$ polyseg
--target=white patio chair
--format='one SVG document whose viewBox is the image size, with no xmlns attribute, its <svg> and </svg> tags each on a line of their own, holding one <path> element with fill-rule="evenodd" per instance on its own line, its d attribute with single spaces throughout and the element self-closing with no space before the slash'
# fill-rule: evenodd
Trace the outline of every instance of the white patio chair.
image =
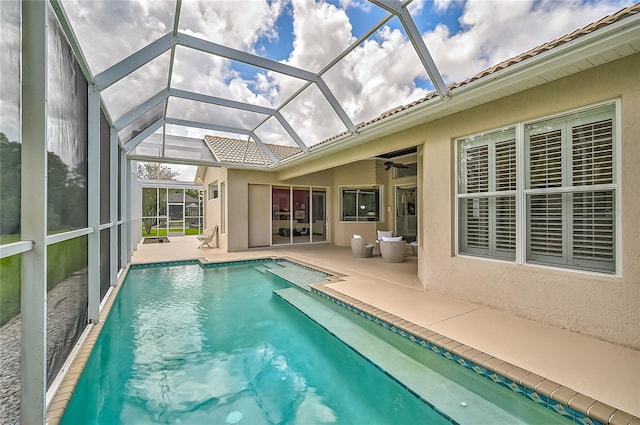
<svg viewBox="0 0 640 425">
<path fill-rule="evenodd" d="M 200 246 L 199 244 L 198 249 L 206 247 L 213 248 L 217 247 L 217 239 L 218 227 L 216 224 L 211 231 L 211 232 L 197 236 L 197 240 L 200 241 Z"/>
<path fill-rule="evenodd" d="M 391 238 L 387 237 L 383 237 L 380 243 L 380 252 L 383 258 L 383 261 L 389 263 L 400 263 L 405 261 L 406 248 L 407 244 L 401 237 Z"/>
</svg>

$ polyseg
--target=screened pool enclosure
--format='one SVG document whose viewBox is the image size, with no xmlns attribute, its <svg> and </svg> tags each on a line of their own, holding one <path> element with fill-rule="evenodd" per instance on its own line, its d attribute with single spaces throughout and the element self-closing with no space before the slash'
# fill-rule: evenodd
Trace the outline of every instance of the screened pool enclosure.
<svg viewBox="0 0 640 425">
<path fill-rule="evenodd" d="M 446 34 L 438 19 L 452 18 L 445 13 L 432 17 L 429 12 L 447 2 L 385 0 L 353 1 L 252 1 L 250 5 L 233 1 L 132 0 L 112 1 L 58 0 L 38 1 L 1 0 L 0 5 L 0 194 L 0 424 L 44 424 L 46 411 L 70 357 L 89 325 L 97 323 L 102 305 L 142 237 L 200 233 L 206 226 L 201 188 L 194 182 L 138 182 L 137 162 L 272 172 L 280 180 L 264 184 L 273 208 L 266 217 L 274 244 L 331 242 L 330 225 L 376 222 L 387 213 L 397 217 L 394 230 L 407 238 L 419 238 L 420 216 L 424 155 L 411 170 L 419 184 L 403 184 L 385 192 L 374 182 L 294 183 L 293 178 L 357 162 L 382 160 L 390 151 L 412 147 L 421 156 L 425 141 L 389 141 L 393 134 L 458 114 L 473 108 L 581 72 L 566 51 L 593 42 L 593 52 L 583 48 L 580 65 L 586 70 L 637 52 L 637 40 L 611 24 L 612 40 L 626 46 L 615 53 L 603 40 L 610 34 L 599 28 L 557 41 L 546 50 L 509 58 L 554 38 L 544 33 L 529 46 L 517 45 L 487 59 L 484 49 L 462 66 L 440 42 L 465 31 L 461 17 L 453 34 Z M 619 8 L 617 3 L 581 16 L 583 26 Z M 396 211 L 389 205 L 378 206 L 382 193 L 396 198 Z M 222 200 L 238 195 L 220 180 Z M 440 57 L 432 58 L 425 39 L 440 47 Z M 229 217 L 223 205 L 220 229 L 222 235 Z M 322 159 L 342 155 L 327 167 Z M 560 27 L 555 38 L 575 29 Z M 556 66 L 542 78 L 539 69 Z M 461 198 L 479 197 L 475 194 L 458 193 Z M 440 73 L 435 63 L 448 68 Z M 262 239 L 254 246 L 268 246 Z"/>
<path fill-rule="evenodd" d="M 422 98 L 431 89 L 442 98 L 447 91 L 405 3 L 372 1 L 367 16 L 348 15 L 354 23 L 349 43 L 326 42 L 327 51 L 310 65 L 296 66 L 270 54 L 258 54 L 238 37 L 236 32 L 269 34 L 262 28 L 239 27 L 230 32 L 214 29 L 231 7 L 236 18 L 245 12 L 229 3 L 187 2 L 93 2 L 69 1 L 23 2 L 12 0 L 0 2 L 2 81 L 1 145 L 2 181 L 0 273 L 2 366 L 0 380 L 3 396 L 0 423 L 43 423 L 46 407 L 56 387 L 58 375 L 88 323 L 99 321 L 100 303 L 116 283 L 119 270 L 128 262 L 140 235 L 185 234 L 203 229 L 202 203 L 197 187 L 161 188 L 143 185 L 140 197 L 150 198 L 149 209 L 138 218 L 131 215 L 137 185 L 135 161 L 267 169 L 284 165 L 294 157 L 305 156 L 339 134 L 338 140 L 357 133 L 357 126 L 393 106 Z M 418 71 L 407 82 L 416 87 L 411 93 L 400 91 L 381 104 L 354 107 L 355 94 L 341 89 L 341 82 L 367 42 L 387 38 L 390 25 L 409 42 L 396 59 Z M 256 155 L 231 155 L 232 159 L 218 158 L 204 142 L 205 134 L 247 140 Z M 260 78 L 279 88 L 268 96 L 248 96 L 243 87 L 256 87 Z M 207 26 L 199 26 L 205 8 L 209 13 Z"/>
</svg>

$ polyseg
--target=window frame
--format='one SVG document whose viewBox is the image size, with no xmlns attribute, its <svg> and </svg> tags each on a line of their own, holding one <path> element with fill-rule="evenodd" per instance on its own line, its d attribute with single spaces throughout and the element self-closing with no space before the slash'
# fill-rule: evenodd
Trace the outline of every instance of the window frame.
<svg viewBox="0 0 640 425">
<path fill-rule="evenodd" d="M 517 239 L 516 233 L 517 217 L 516 205 L 517 199 L 517 143 L 516 130 L 514 126 L 510 126 L 494 131 L 459 139 L 456 144 L 457 183 L 456 187 L 457 251 L 464 255 L 468 255 L 499 259 L 515 260 Z M 476 182 L 479 186 L 470 190 L 466 185 L 467 179 L 461 175 L 467 168 L 469 158 L 466 154 L 469 150 L 478 148 L 486 146 L 486 156 L 487 160 L 485 190 L 481 190 L 483 182 Z M 499 203 L 498 199 L 507 198 L 512 199 L 514 213 L 512 218 L 513 248 L 509 250 L 501 249 L 496 230 L 500 224 Z M 470 244 L 467 237 L 470 232 L 468 226 L 462 226 L 461 222 L 466 223 L 461 214 L 461 210 L 468 200 L 472 200 L 472 207 L 479 220 L 477 224 L 479 234 L 482 226 L 481 220 L 482 216 L 481 211 L 486 210 L 486 247 L 478 246 L 484 242 L 477 239 L 477 245 Z M 506 190 L 498 188 L 498 177 L 499 173 L 497 148 L 498 144 L 511 144 L 512 141 L 513 169 L 511 179 L 513 183 Z"/>
<path fill-rule="evenodd" d="M 219 195 L 219 184 L 218 180 L 212 181 L 214 182 L 209 183 L 207 193 L 208 191 L 208 200 L 218 199 Z"/>
<path fill-rule="evenodd" d="M 384 185 L 373 184 L 371 185 L 344 185 L 338 186 L 338 195 L 339 199 L 338 206 L 339 210 L 338 214 L 340 223 L 377 223 L 384 222 L 384 210 L 383 206 L 384 194 Z M 378 201 L 377 204 L 378 212 L 377 216 L 373 217 L 375 219 L 366 219 L 346 220 L 344 213 L 344 194 L 348 191 L 356 191 L 356 197 L 361 190 L 377 190 Z M 356 217 L 359 218 L 358 214 Z"/>
<path fill-rule="evenodd" d="M 559 269 L 563 271 L 576 272 L 618 277 L 622 275 L 622 220 L 620 214 L 615 212 L 621 210 L 622 186 L 621 174 L 622 170 L 621 145 L 621 99 L 615 99 L 543 117 L 517 123 L 494 130 L 454 139 L 455 196 L 454 235 L 456 256 L 469 257 L 493 261 L 502 261 L 523 265 Z M 474 252 L 466 252 L 461 241 L 464 223 L 461 217 L 461 199 L 478 197 L 476 193 L 465 193 L 461 185 L 464 171 L 461 161 L 462 143 L 469 140 L 480 139 L 488 135 L 498 133 L 510 129 L 515 129 L 516 147 L 516 188 L 515 192 L 516 224 L 516 257 L 511 259 Z M 529 255 L 529 232 L 531 212 L 529 205 L 532 195 L 561 193 L 563 198 L 567 198 L 572 205 L 578 205 L 579 201 L 573 201 L 574 194 L 582 193 L 588 196 L 592 194 L 612 197 L 611 227 L 613 260 L 605 260 L 613 266 L 611 270 L 599 266 L 591 267 L 587 259 L 580 264 L 557 264 L 533 258 Z M 575 158 L 574 159 L 572 130 L 581 124 L 596 123 L 603 117 L 611 119 L 612 129 L 611 163 L 612 171 L 612 183 L 596 184 L 585 183 L 579 186 L 573 186 Z M 564 122 L 569 133 L 562 135 L 562 157 L 561 186 L 549 188 L 529 188 L 529 146 L 528 131 L 535 126 Z M 563 250 L 575 250 L 575 228 L 569 228 L 570 224 L 562 224 L 562 239 L 572 239 L 568 244 L 563 243 Z M 499 196 L 506 192 L 487 192 L 482 195 Z M 596 219 L 597 211 L 586 219 Z"/>
</svg>

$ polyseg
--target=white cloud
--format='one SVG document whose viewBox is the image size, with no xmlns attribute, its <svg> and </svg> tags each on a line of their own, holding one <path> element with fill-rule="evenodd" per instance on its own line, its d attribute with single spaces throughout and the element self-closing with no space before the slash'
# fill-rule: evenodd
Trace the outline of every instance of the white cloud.
<svg viewBox="0 0 640 425">
<path fill-rule="evenodd" d="M 293 49 L 287 63 L 293 66 L 318 72 L 347 47 L 356 39 L 351 35 L 352 27 L 344 10 L 339 9 L 332 4 L 323 2 L 317 3 L 311 3 L 306 0 L 293 0 L 293 24 L 294 38 Z"/>
<path fill-rule="evenodd" d="M 92 71 L 96 74 L 104 70 L 172 30 L 175 11 L 175 3 L 170 1 L 139 0 L 125 1 L 110 1 L 64 0 L 63 5 L 86 56 Z"/>
<path fill-rule="evenodd" d="M 511 2 L 506 7 L 504 1 L 494 0 L 467 0 L 461 18 L 462 30 L 453 36 L 447 27 L 441 24 L 432 31 L 425 33 L 423 37 L 441 73 L 445 75 L 447 82 L 461 81 L 487 68 L 591 23 L 625 6 L 629 1 L 605 1 L 586 4 L 577 0 L 551 1 L 522 0 Z M 436 3 L 438 7 L 442 4 Z"/>
<path fill-rule="evenodd" d="M 626 5 L 630 1 L 598 1 L 586 4 L 577 0 L 521 0 L 508 2 L 495 0 L 466 0 L 460 20 L 461 30 L 454 34 L 444 23 L 422 35 L 440 71 L 448 82 L 461 81 L 486 68 L 590 23 Z M 179 29 L 186 33 L 254 54 L 258 40 L 280 36 L 273 27 L 282 14 L 291 12 L 293 23 L 293 48 L 285 63 L 317 73 L 355 41 L 346 8 L 366 9 L 374 6 L 362 0 L 340 0 L 340 7 L 324 1 L 290 0 L 291 8 L 287 7 L 288 0 L 268 1 L 183 1 Z M 426 73 L 403 32 L 386 27 L 362 44 L 322 77 L 355 123 L 368 120 L 393 107 L 408 103 L 425 95 L 427 90 L 416 87 L 414 81 L 425 78 Z M 101 70 L 170 31 L 173 25 L 174 2 L 152 0 L 87 2 L 83 0 L 64 0 L 66 7 L 93 69 Z M 247 79 L 229 60 L 178 46 L 172 78 L 172 87 L 269 107 L 277 107 L 304 84 L 302 80 L 265 71 Z M 312 144 L 344 130 L 344 126 L 313 87 L 282 111 L 306 142 Z M 120 112 L 147 98 L 166 85 L 166 65 L 154 62 L 131 84 L 120 84 L 124 89 L 106 93 L 114 109 Z M 197 102 L 180 101 L 180 116 L 215 123 L 224 123 L 250 129 L 258 122 L 255 115 L 226 108 L 205 107 Z M 412 15 L 428 14 L 432 20 L 442 15 L 461 0 L 416 0 L 409 5 Z M 258 132 L 265 142 L 290 144 L 291 140 L 283 141 L 282 132 L 273 119 Z M 184 135 L 204 134 L 204 130 L 184 129 Z M 250 118 L 250 123 L 243 123 L 243 117 Z"/>
<path fill-rule="evenodd" d="M 285 0 L 274 0 L 269 2 L 263 1 L 240 2 L 236 1 L 183 1 L 181 12 L 180 25 L 180 31 L 189 30 L 201 34 L 204 39 L 242 50 L 252 52 L 254 45 L 259 38 L 263 37 L 276 38 L 277 34 L 274 29 L 275 22 L 283 11 L 285 4 Z"/>
</svg>

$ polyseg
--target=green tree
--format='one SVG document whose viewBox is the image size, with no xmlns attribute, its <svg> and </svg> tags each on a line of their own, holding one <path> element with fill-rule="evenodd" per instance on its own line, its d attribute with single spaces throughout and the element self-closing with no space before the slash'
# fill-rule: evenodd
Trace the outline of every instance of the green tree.
<svg viewBox="0 0 640 425">
<path fill-rule="evenodd" d="M 137 168 L 137 177 L 141 179 L 150 180 L 175 180 L 179 173 L 168 166 L 164 164 L 148 162 L 139 162 Z"/>
<path fill-rule="evenodd" d="M 19 143 L 15 142 L 10 142 L 4 133 L 0 132 L 0 200 L 0 235 L 16 235 L 20 233 L 20 203 L 21 195 L 20 191 L 21 185 L 21 147 Z"/>
</svg>

